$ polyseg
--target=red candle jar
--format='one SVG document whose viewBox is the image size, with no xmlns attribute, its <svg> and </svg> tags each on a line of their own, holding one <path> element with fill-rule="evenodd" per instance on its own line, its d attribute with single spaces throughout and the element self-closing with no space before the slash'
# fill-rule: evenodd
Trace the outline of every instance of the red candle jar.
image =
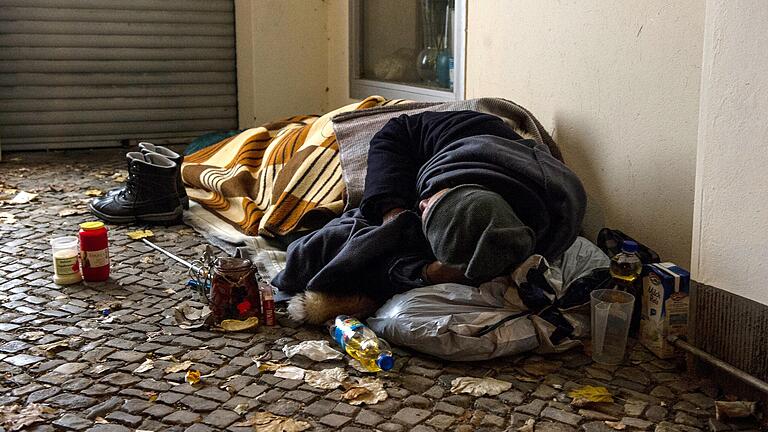
<svg viewBox="0 0 768 432">
<path fill-rule="evenodd" d="M 81 269 L 83 280 L 91 282 L 108 280 L 110 268 L 107 229 L 102 222 L 85 222 L 80 225 L 79 237 L 81 260 Z"/>
</svg>

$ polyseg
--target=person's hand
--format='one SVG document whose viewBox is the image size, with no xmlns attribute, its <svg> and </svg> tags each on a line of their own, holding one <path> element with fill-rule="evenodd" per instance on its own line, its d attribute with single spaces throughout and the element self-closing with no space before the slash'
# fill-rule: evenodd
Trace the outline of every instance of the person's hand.
<svg viewBox="0 0 768 432">
<path fill-rule="evenodd" d="M 387 223 L 394 219 L 397 215 L 405 211 L 405 209 L 403 208 L 394 208 L 385 213 L 383 217 L 383 223 Z"/>
<path fill-rule="evenodd" d="M 459 283 L 466 284 L 470 282 L 461 271 L 455 268 L 447 266 L 439 261 L 434 261 L 423 268 L 423 277 L 429 284 L 452 283 Z"/>
</svg>

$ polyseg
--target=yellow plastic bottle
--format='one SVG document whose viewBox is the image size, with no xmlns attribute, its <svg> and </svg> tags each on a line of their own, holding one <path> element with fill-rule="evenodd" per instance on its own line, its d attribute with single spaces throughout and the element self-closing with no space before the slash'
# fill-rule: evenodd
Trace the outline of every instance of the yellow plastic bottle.
<svg viewBox="0 0 768 432">
<path fill-rule="evenodd" d="M 387 342 L 377 337 L 375 333 L 355 318 L 344 315 L 341 315 L 336 318 L 334 325 L 330 329 L 330 334 L 343 349 L 352 357 L 359 361 L 366 370 L 373 372 L 390 370 L 394 365 L 394 358 Z"/>
</svg>

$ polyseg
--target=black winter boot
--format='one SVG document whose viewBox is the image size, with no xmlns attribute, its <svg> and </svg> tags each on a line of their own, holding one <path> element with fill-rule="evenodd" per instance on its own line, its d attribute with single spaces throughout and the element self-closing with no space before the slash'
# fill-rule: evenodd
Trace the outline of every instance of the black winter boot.
<svg viewBox="0 0 768 432">
<path fill-rule="evenodd" d="M 115 223 L 128 223 L 136 221 L 154 223 L 170 223 L 180 220 L 183 210 L 178 195 L 176 181 L 177 169 L 176 164 L 160 154 L 153 153 L 143 154 L 139 152 L 131 152 L 126 155 L 129 175 L 125 186 L 122 190 L 100 198 L 93 199 L 89 204 L 89 208 L 94 215 L 108 222 Z"/>
<path fill-rule="evenodd" d="M 181 165 L 185 157 L 165 147 L 160 146 L 147 142 L 140 142 L 138 146 L 141 153 L 146 154 L 153 152 L 164 156 L 173 162 L 177 165 L 177 178 L 176 182 L 177 186 L 177 191 L 179 195 L 181 203 L 184 209 L 189 209 L 189 200 L 181 176 Z M 116 188 L 106 192 L 108 197 L 120 192 L 123 188 Z"/>
</svg>

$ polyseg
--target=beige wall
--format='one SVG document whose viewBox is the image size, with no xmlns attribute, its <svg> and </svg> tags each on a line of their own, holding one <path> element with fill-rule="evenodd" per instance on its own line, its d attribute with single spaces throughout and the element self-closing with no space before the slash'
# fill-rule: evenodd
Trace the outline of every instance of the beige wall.
<svg viewBox="0 0 768 432">
<path fill-rule="evenodd" d="M 468 2 L 467 64 L 466 97 L 497 96 L 517 101 L 530 109 L 558 139 L 569 165 L 582 177 L 591 199 L 587 225 L 588 234 L 593 236 L 601 225 L 622 229 L 658 250 L 664 258 L 688 267 L 690 261 L 694 181 L 704 7 L 698 0 L 629 2 L 530 0 L 484 0 Z M 327 94 L 323 106 L 328 110 L 350 103 L 348 50 L 349 10 L 347 0 L 326 0 L 325 24 L 327 31 Z M 285 100 L 285 92 L 276 91 Z M 304 107 L 294 112 L 307 112 Z"/>
<path fill-rule="evenodd" d="M 704 43 L 703 80 L 701 95 L 701 108 L 697 166 L 695 219 L 693 229 L 693 276 L 697 280 L 768 305 L 768 291 L 765 287 L 768 276 L 768 178 L 765 172 L 768 161 L 768 93 L 768 34 L 766 30 L 768 11 L 763 0 L 708 0 Z"/>
<path fill-rule="evenodd" d="M 582 178 L 591 200 L 586 230 L 592 237 L 601 226 L 619 228 L 658 250 L 662 257 L 687 267 L 690 259 L 697 121 L 704 7 L 700 0 L 630 2 L 530 0 L 522 1 L 485 0 L 469 4 L 466 97 L 499 96 L 513 100 L 530 109 L 554 135 L 562 149 L 567 162 Z"/>
<path fill-rule="evenodd" d="M 299 114 L 323 113 L 327 108 L 328 56 L 328 6 L 324 0 L 236 0 L 236 22 L 238 81 L 238 100 L 241 129 L 279 118 Z"/>
</svg>

